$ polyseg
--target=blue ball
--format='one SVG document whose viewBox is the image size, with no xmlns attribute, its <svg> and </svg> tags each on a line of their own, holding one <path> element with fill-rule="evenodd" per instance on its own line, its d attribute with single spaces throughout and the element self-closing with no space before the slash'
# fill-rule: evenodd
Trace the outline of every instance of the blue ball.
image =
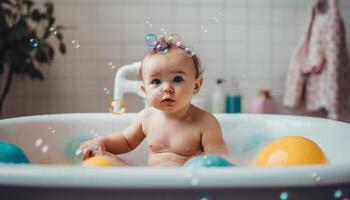
<svg viewBox="0 0 350 200">
<path fill-rule="evenodd" d="M 204 155 L 196 156 L 188 160 L 184 165 L 184 167 L 189 168 L 199 168 L 218 167 L 231 167 L 235 166 L 220 156 L 212 154 L 207 154 L 209 155 Z"/>
<path fill-rule="evenodd" d="M 26 155 L 25 154 L 22 150 L 22 149 L 15 145 L 4 141 L 0 141 L 0 163 L 5 163 L 24 164 L 29 164 L 30 162 Z"/>
</svg>

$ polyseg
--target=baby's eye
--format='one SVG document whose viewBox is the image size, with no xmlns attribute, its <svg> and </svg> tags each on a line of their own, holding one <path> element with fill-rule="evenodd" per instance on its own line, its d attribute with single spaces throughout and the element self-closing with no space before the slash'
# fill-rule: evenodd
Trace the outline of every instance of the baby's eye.
<svg viewBox="0 0 350 200">
<path fill-rule="evenodd" d="M 158 85 L 162 82 L 158 79 L 153 79 L 151 82 L 152 85 Z"/>
<path fill-rule="evenodd" d="M 180 76 L 175 76 L 173 80 L 173 82 L 178 83 L 183 81 L 184 79 Z"/>
</svg>

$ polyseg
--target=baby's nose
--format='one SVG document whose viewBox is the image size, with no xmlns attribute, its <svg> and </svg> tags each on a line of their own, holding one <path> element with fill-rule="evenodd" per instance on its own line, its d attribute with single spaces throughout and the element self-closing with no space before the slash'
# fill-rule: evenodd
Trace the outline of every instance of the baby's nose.
<svg viewBox="0 0 350 200">
<path fill-rule="evenodd" d="M 173 88 L 170 84 L 166 84 L 163 88 L 164 93 L 170 93 L 170 94 L 174 93 L 174 89 Z"/>
</svg>

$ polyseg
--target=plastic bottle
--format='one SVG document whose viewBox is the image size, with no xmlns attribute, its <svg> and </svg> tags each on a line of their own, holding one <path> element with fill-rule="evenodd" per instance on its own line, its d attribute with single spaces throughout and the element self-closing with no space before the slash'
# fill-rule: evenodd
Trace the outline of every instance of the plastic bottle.
<svg viewBox="0 0 350 200">
<path fill-rule="evenodd" d="M 269 91 L 267 90 L 260 90 L 259 96 L 254 97 L 252 103 L 252 107 L 251 109 L 253 113 L 258 113 L 271 114 L 275 112 L 274 103 L 273 99 L 271 96 Z"/>
<path fill-rule="evenodd" d="M 238 85 L 238 81 L 235 78 L 231 77 L 230 80 L 229 91 L 230 91 L 228 95 L 226 97 L 226 113 L 241 113 L 241 104 L 242 98 L 239 89 Z"/>
<path fill-rule="evenodd" d="M 224 113 L 225 111 L 225 95 L 222 84 L 224 80 L 222 79 L 217 79 L 216 81 L 216 85 L 215 90 L 212 97 L 212 106 L 211 106 L 213 114 L 214 113 Z"/>
</svg>

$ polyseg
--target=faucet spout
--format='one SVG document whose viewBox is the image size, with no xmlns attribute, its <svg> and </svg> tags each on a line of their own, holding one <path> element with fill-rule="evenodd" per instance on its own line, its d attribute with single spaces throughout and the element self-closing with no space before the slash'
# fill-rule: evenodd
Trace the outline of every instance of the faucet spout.
<svg viewBox="0 0 350 200">
<path fill-rule="evenodd" d="M 148 103 L 146 99 L 146 95 L 141 91 L 140 85 L 140 81 L 136 79 L 137 80 L 133 80 L 127 79 L 127 75 L 129 74 L 133 74 L 139 76 L 139 72 L 141 67 L 141 62 L 134 62 L 134 63 L 120 67 L 116 74 L 115 78 L 114 87 L 114 100 L 124 101 L 123 100 L 125 92 L 126 93 L 135 93 L 142 97 L 144 101 L 146 108 L 148 105 Z M 120 109 L 120 105 L 115 104 L 117 105 L 114 105 L 114 111 L 118 112 Z"/>
</svg>

